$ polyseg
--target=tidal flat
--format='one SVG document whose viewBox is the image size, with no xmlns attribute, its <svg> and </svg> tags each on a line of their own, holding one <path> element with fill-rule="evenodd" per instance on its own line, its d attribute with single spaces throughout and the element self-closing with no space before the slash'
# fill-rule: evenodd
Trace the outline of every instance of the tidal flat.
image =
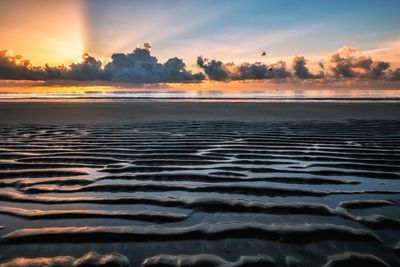
<svg viewBox="0 0 400 267">
<path fill-rule="evenodd" d="M 207 266 L 226 267 L 249 266 L 398 266 L 400 261 L 400 103 L 182 103 L 181 102 L 44 102 L 40 103 L 18 102 L 0 102 L 0 266 Z"/>
</svg>

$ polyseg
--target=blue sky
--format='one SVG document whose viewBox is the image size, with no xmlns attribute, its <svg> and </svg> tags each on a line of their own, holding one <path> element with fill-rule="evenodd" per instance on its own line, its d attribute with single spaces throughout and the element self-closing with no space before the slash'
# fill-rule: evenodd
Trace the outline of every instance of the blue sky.
<svg viewBox="0 0 400 267">
<path fill-rule="evenodd" d="M 197 56 L 202 55 L 227 61 L 260 60 L 260 54 L 264 49 L 269 52 L 269 60 L 287 59 L 296 54 L 307 56 L 311 60 L 326 56 L 344 46 L 352 46 L 365 51 L 373 50 L 382 51 L 376 56 L 382 56 L 386 60 L 397 55 L 400 47 L 400 17 L 397 13 L 400 9 L 400 1 L 396 0 L 367 1 L 355 0 L 337 0 L 333 1 L 309 0 L 301 1 L 291 0 L 114 0 L 0 0 L 0 49 L 10 49 L 31 59 L 34 64 L 68 64 L 79 59 L 82 53 L 87 52 L 97 57 L 106 59 L 116 52 L 131 52 L 139 43 L 150 42 L 153 47 L 153 53 L 163 60 L 175 56 L 182 58 L 190 64 L 195 62 Z"/>
<path fill-rule="evenodd" d="M 331 53 L 343 46 L 353 46 L 363 50 L 377 49 L 386 43 L 398 40 L 400 33 L 400 17 L 397 12 L 400 8 L 400 1 L 362 1 L 358 0 L 346 1 L 342 0 L 330 1 L 306 1 L 284 0 L 277 1 L 259 0 L 221 0 L 217 1 L 173 0 L 166 1 L 158 0 L 139 1 L 117 0 L 112 1 L 102 0 L 86 1 L 85 6 L 87 34 L 85 48 L 97 56 L 107 56 L 116 51 L 129 52 L 139 43 L 150 42 L 153 46 L 153 51 L 163 58 L 177 55 L 188 61 L 194 61 L 197 55 L 204 55 L 210 57 L 217 57 L 223 60 L 258 60 L 260 51 L 267 50 L 272 58 L 287 57 L 296 54 L 315 56 Z"/>
<path fill-rule="evenodd" d="M 374 85 L 378 80 L 383 87 L 390 81 L 400 81 L 400 0 L 394 0 L 337 0 L 333 1 L 309 0 L 82 0 L 0 0 L 0 79 L 19 79 L 99 81 L 116 82 L 162 82 L 264 80 L 283 80 L 294 84 L 309 81 L 315 85 L 342 82 L 367 81 Z M 151 48 L 136 49 L 145 43 L 151 43 Z M 48 63 L 52 68 L 40 68 Z M 116 53 L 126 54 L 112 57 Z M 261 55 L 264 50 L 268 56 Z"/>
</svg>

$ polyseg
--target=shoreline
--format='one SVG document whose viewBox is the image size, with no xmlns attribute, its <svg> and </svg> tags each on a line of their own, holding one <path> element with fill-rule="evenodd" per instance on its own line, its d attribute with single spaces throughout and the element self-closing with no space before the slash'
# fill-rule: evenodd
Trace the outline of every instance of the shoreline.
<svg viewBox="0 0 400 267">
<path fill-rule="evenodd" d="M 80 96 L 72 97 L 68 96 L 64 97 L 54 97 L 50 96 L 48 97 L 0 97 L 0 102 L 23 102 L 36 101 L 40 102 L 59 101 L 92 101 L 94 100 L 104 102 L 139 102 L 143 101 L 154 102 L 170 101 L 183 102 L 199 102 L 208 101 L 225 102 L 229 101 L 242 102 L 246 102 L 251 101 L 256 103 L 259 102 L 299 102 L 299 103 L 312 101 L 321 102 L 335 102 L 339 103 L 354 102 L 356 103 L 361 101 L 374 103 L 372 102 L 400 102 L 400 97 L 310 97 L 306 98 L 300 97 L 244 97 L 240 98 L 236 97 L 90 97 Z"/>
<path fill-rule="evenodd" d="M 234 102 L 196 102 L 174 101 L 118 101 L 106 102 L 70 101 L 66 100 L 57 102 L 47 101 L 40 102 L 32 101 L 26 102 L 4 101 L 0 102 L 0 124 L 17 124 L 21 123 L 36 124 L 125 124 L 141 122 L 172 121 L 234 121 L 241 122 L 312 121 L 344 121 L 353 119 L 358 120 L 397 120 L 400 116 L 400 102 L 370 102 L 366 103 L 354 102 Z"/>
</svg>

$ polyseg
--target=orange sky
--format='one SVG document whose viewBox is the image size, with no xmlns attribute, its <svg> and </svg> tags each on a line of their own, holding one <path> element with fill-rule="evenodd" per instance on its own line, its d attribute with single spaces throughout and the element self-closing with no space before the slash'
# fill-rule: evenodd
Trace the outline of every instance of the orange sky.
<svg viewBox="0 0 400 267">
<path fill-rule="evenodd" d="M 84 50 L 85 21 L 81 1 L 63 1 L 41 0 L 30 1 L 32 4 L 26 4 L 26 1 L 14 0 L 16 1 L 7 1 L 7 5 L 0 3 L 0 9 L 4 8 L 0 16 L 0 50 L 12 50 L 16 54 L 20 54 L 31 61 L 35 65 L 43 65 L 47 63 L 52 65 L 69 64 L 81 58 Z"/>
<path fill-rule="evenodd" d="M 334 3 L 309 2 L 295 8 L 288 8 L 287 2 L 295 2 L 291 0 L 280 2 L 264 0 L 232 1 L 222 0 L 216 4 L 212 0 L 196 1 L 187 1 L 171 0 L 167 3 L 159 0 L 137 1 L 117 0 L 113 1 L 63 0 L 1 0 L 0 5 L 0 50 L 9 50 L 31 61 L 32 65 L 69 65 L 74 62 L 80 62 L 83 53 L 88 52 L 103 62 L 109 62 L 112 54 L 117 52 L 130 53 L 139 43 L 150 42 L 152 46 L 152 55 L 156 56 L 159 62 L 164 62 L 170 58 L 177 57 L 182 58 L 189 69 L 195 72 L 202 71 L 195 64 L 197 56 L 203 55 L 208 58 L 215 58 L 224 62 L 259 61 L 269 65 L 279 60 L 284 60 L 292 72 L 290 62 L 293 55 L 306 56 L 308 69 L 315 74 L 321 70 L 319 63 L 327 63 L 329 55 L 344 46 L 355 47 L 374 60 L 390 61 L 392 70 L 400 66 L 400 42 L 397 24 L 398 17 L 393 10 L 400 4 L 395 1 L 388 1 L 384 6 L 369 2 L 360 8 L 360 0 L 349 3 L 345 1 L 338 1 Z M 278 83 L 267 81 L 242 81 L 223 84 L 226 90 L 248 88 L 262 89 L 309 87 L 355 87 L 350 83 L 320 84 L 316 81 L 304 81 L 292 84 Z M 210 90 L 221 87 L 220 83 L 206 81 L 190 85 L 184 84 L 171 84 L 171 88 Z M 377 87 L 386 88 L 397 88 L 397 84 L 384 82 Z M 0 83 L 1 88 L 9 87 L 16 91 L 17 86 Z M 375 87 L 373 80 L 372 85 L 360 83 L 356 86 Z M 267 57 L 260 57 L 265 48 L 269 52 Z M 43 90 L 52 90 L 52 86 L 45 89 L 42 84 L 38 86 Z M 79 86 L 87 86 L 83 82 Z"/>
<path fill-rule="evenodd" d="M 293 54 L 305 55 L 310 61 L 310 67 L 344 45 L 356 47 L 382 60 L 392 61 L 393 66 L 400 66 L 400 40 L 391 18 L 383 26 L 381 20 L 385 22 L 377 7 L 372 5 L 360 18 L 346 16 L 343 12 L 339 21 L 334 13 L 329 14 L 330 6 L 326 3 L 313 11 L 313 4 L 309 8 L 315 15 L 316 21 L 310 24 L 305 17 L 303 21 L 295 20 L 296 12 L 286 9 L 284 13 L 281 9 L 286 5 L 274 4 L 268 0 L 268 8 L 260 13 L 256 11 L 266 8 L 255 0 L 251 0 L 257 8 L 246 12 L 246 8 L 234 1 L 229 5 L 216 4 L 212 9 L 209 3 L 195 2 L 188 4 L 178 1 L 171 1 L 171 5 L 162 5 L 155 0 L 154 4 L 144 2 L 119 0 L 111 1 L 59 0 L 1 0 L 0 5 L 0 50 L 12 50 L 30 60 L 35 65 L 43 65 L 48 62 L 50 65 L 69 64 L 78 60 L 85 51 L 105 61 L 115 52 L 131 52 L 138 43 L 150 42 L 153 46 L 153 52 L 162 62 L 174 56 L 182 58 L 191 67 L 197 56 L 216 57 L 224 61 L 263 61 L 267 63 L 283 60 L 288 61 Z M 268 58 L 260 58 L 259 51 L 266 48 L 271 51 Z M 262 25 L 263 20 L 276 24 L 271 29 Z M 378 25 L 379 29 L 368 30 L 369 24 Z M 388 3 L 384 16 L 389 17 L 390 7 Z M 278 12 L 283 17 L 278 19 L 274 12 Z M 371 17 L 368 12 L 375 12 L 376 17 Z M 357 23 L 366 27 L 354 28 Z M 362 36 L 366 40 L 357 42 Z M 206 25 L 212 21 L 214 26 Z M 346 3 L 347 9 L 352 8 Z"/>
</svg>

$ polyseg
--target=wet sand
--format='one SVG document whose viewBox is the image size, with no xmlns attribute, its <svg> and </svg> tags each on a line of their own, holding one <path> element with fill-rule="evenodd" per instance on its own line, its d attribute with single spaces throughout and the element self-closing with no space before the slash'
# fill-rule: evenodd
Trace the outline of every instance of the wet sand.
<svg viewBox="0 0 400 267">
<path fill-rule="evenodd" d="M 172 103 L 165 102 L 73 103 L 49 102 L 45 103 L 0 103 L 0 266 L 171 266 L 200 266 L 225 267 L 258 266 L 397 266 L 399 262 L 400 226 L 400 105 L 396 103 Z"/>
<path fill-rule="evenodd" d="M 281 103 L 225 102 L 86 102 L 72 101 L 70 102 L 0 102 L 0 123 L 41 123 L 48 124 L 61 123 L 65 124 L 82 123 L 115 123 L 120 124 L 136 122 L 163 121 L 250 121 L 256 122 L 275 121 L 308 121 L 312 120 L 327 121 L 343 121 L 349 119 L 400 119 L 400 103 L 313 103 Z"/>
</svg>

